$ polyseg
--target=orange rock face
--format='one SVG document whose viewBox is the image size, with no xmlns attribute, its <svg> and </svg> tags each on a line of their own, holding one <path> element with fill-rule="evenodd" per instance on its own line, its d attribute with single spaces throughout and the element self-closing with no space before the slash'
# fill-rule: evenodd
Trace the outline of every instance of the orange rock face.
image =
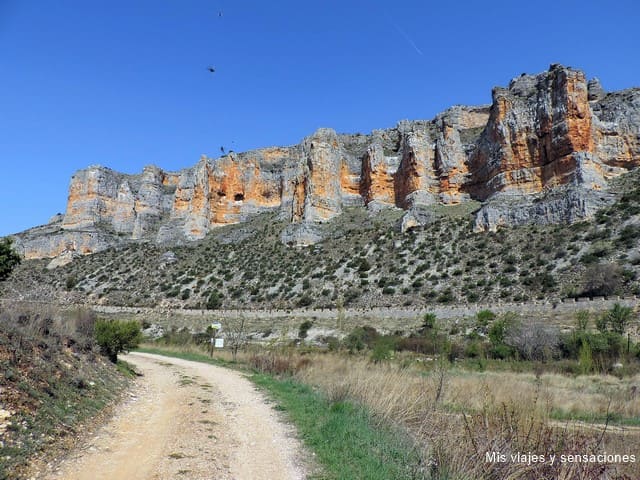
<svg viewBox="0 0 640 480">
<path fill-rule="evenodd" d="M 342 160 L 340 168 L 340 179 L 341 197 L 360 196 L 361 184 L 361 177 L 360 172 L 353 172 L 346 161 Z"/>
<path fill-rule="evenodd" d="M 342 212 L 342 187 L 341 183 L 342 159 L 342 153 L 339 146 L 336 133 L 330 129 L 320 129 L 310 137 L 306 138 L 303 142 L 301 151 L 302 171 L 304 178 L 304 194 L 300 196 L 297 186 L 293 201 L 293 210 L 292 222 L 299 218 L 299 221 L 312 222 L 322 222 L 326 221 Z M 301 210 L 303 212 L 300 217 L 295 213 Z"/>
<path fill-rule="evenodd" d="M 477 198 L 484 199 L 499 191 L 513 191 L 526 194 L 538 192 L 572 181 L 577 167 L 572 155 L 576 152 L 593 152 L 592 117 L 588 101 L 587 83 L 583 72 L 553 66 L 550 71 L 534 77 L 526 76 L 513 80 L 508 89 L 496 88 L 493 93 L 494 99 L 488 123 L 477 150 L 470 159 L 472 182 L 467 189 Z M 532 109 L 532 97 L 536 101 Z"/>
<path fill-rule="evenodd" d="M 66 213 L 57 229 L 41 230 L 42 237 L 26 235 L 21 248 L 27 258 L 54 256 L 66 252 L 90 253 L 129 238 L 163 242 L 200 239 L 217 226 L 244 221 L 250 214 L 277 209 L 283 217 L 302 228 L 290 235 L 292 242 L 316 241 L 320 234 L 312 226 L 340 215 L 346 206 L 367 205 L 373 211 L 386 205 L 409 209 L 403 225 L 417 225 L 425 218 L 415 206 L 434 203 L 455 204 L 470 200 L 491 201 L 506 192 L 521 196 L 537 194 L 569 184 L 597 190 L 605 187 L 607 179 L 640 164 L 640 88 L 606 94 L 595 81 L 588 82 L 581 71 L 554 65 L 545 73 L 517 77 L 505 88 L 494 88 L 492 106 L 468 107 L 454 106 L 429 121 L 401 121 L 395 128 L 374 131 L 371 135 L 339 135 L 331 129 L 321 129 L 293 147 L 273 147 L 211 159 L 203 156 L 195 167 L 178 172 L 166 172 L 150 165 L 140 175 L 125 175 L 100 166 L 78 171 L 71 180 Z M 479 228 L 522 222 L 527 215 L 512 215 L 492 204 Z M 578 219 L 580 212 L 563 215 L 560 210 L 570 203 L 557 201 L 552 208 L 530 209 L 531 216 L 542 210 L 551 219 Z M 577 195 L 572 204 L 581 203 Z"/>
<path fill-rule="evenodd" d="M 261 171 L 263 163 L 268 166 L 285 160 L 290 152 L 286 149 L 273 148 L 258 152 L 238 155 L 232 153 L 216 161 L 203 157 L 193 171 L 185 172 L 178 181 L 171 212 L 171 218 L 186 219 L 185 232 L 188 238 L 203 238 L 212 227 L 240 222 L 246 212 L 277 208 L 281 205 L 281 178 Z"/>
<path fill-rule="evenodd" d="M 362 171 L 359 192 L 366 204 L 375 201 L 385 204 L 394 205 L 396 197 L 394 183 L 394 178 L 397 168 L 397 162 L 389 161 L 384 155 L 383 147 L 379 143 L 375 143 L 369 147 L 362 163 Z"/>
<path fill-rule="evenodd" d="M 426 132 L 418 130 L 407 133 L 404 141 L 402 155 L 402 159 L 394 176 L 394 185 L 395 205 L 401 208 L 409 208 L 414 200 L 410 196 L 417 192 L 423 193 L 427 203 L 431 203 L 429 197 L 438 192 L 437 191 L 434 167 L 435 163 L 435 154 L 431 139 Z"/>
<path fill-rule="evenodd" d="M 435 122 L 437 128 L 436 133 L 435 171 L 438 181 L 438 200 L 444 204 L 457 204 L 469 199 L 469 195 L 462 191 L 469 178 L 467 150 L 473 146 L 479 134 L 486 126 L 489 116 L 489 107 L 479 107 L 473 108 L 456 106 L 449 109 L 436 117 Z"/>
</svg>

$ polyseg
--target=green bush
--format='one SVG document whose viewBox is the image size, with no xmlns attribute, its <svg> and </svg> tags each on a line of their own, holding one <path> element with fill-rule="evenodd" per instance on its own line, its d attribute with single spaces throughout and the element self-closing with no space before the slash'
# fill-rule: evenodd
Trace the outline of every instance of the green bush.
<svg viewBox="0 0 640 480">
<path fill-rule="evenodd" d="M 71 275 L 66 278 L 65 285 L 66 290 L 69 291 L 73 289 L 76 285 L 78 281 L 76 277 L 72 275 Z"/>
<path fill-rule="evenodd" d="M 423 323 L 419 329 L 419 333 L 423 335 L 437 330 L 437 317 L 435 313 L 426 313 L 423 317 Z"/>
<path fill-rule="evenodd" d="M 21 261 L 21 257 L 13 250 L 12 245 L 13 242 L 11 238 L 3 238 L 0 242 L 0 281 L 5 280 L 11 272 Z"/>
<path fill-rule="evenodd" d="M 607 312 L 608 322 L 611 326 L 611 330 L 615 333 L 622 335 L 625 333 L 628 324 L 631 318 L 633 311 L 631 307 L 622 306 L 618 302 Z"/>
<path fill-rule="evenodd" d="M 496 314 L 490 310 L 487 309 L 476 312 L 476 325 L 481 331 L 485 331 L 488 324 L 496 318 Z"/>
<path fill-rule="evenodd" d="M 313 326 L 313 322 L 309 321 L 310 320 L 306 320 L 300 324 L 298 334 L 298 339 L 302 339 L 306 338 L 308 334 L 308 330 Z"/>
<path fill-rule="evenodd" d="M 355 328 L 343 341 L 343 346 L 351 352 L 363 350 L 365 348 L 371 348 L 374 344 L 379 335 L 375 328 L 368 326 Z"/>
<path fill-rule="evenodd" d="M 222 300 L 220 294 L 216 291 L 212 291 L 214 292 L 211 292 L 207 300 L 206 307 L 207 309 L 211 310 L 220 308 L 222 304 Z"/>
<path fill-rule="evenodd" d="M 301 307 L 305 307 L 309 306 L 313 304 L 313 299 L 309 294 L 305 293 L 300 298 L 297 303 L 297 306 Z"/>
<path fill-rule="evenodd" d="M 106 355 L 112 363 L 117 363 L 117 354 L 131 349 L 137 347 L 142 339 L 142 335 L 140 325 L 137 321 L 125 321 L 127 322 L 104 320 L 98 320 L 95 325 L 95 336 L 97 344 L 100 346 L 102 353 Z"/>
<path fill-rule="evenodd" d="M 378 363 L 382 361 L 390 359 L 393 357 L 393 353 L 396 348 L 397 344 L 397 339 L 392 336 L 382 336 L 377 338 L 374 342 L 373 346 L 373 350 L 371 354 L 371 359 L 374 363 Z"/>
<path fill-rule="evenodd" d="M 511 347 L 504 344 L 499 344 L 492 346 L 490 353 L 492 358 L 504 360 L 509 359 L 515 357 L 515 350 Z"/>
</svg>

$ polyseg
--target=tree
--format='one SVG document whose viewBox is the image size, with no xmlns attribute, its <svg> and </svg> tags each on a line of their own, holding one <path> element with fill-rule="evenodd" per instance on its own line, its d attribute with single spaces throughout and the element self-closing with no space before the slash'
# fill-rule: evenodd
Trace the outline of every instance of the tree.
<svg viewBox="0 0 640 480">
<path fill-rule="evenodd" d="M 619 289 L 622 284 L 623 274 L 623 268 L 614 263 L 600 263 L 587 268 L 584 274 L 584 289 L 582 294 L 586 296 L 609 296 Z"/>
<path fill-rule="evenodd" d="M 14 268 L 20 263 L 21 257 L 15 251 L 12 246 L 13 242 L 12 238 L 4 237 L 0 242 L 0 282 L 6 279 Z"/>
<path fill-rule="evenodd" d="M 579 367 L 582 374 L 586 374 L 590 373 L 593 369 L 594 365 L 591 346 L 587 340 L 583 339 L 579 352 L 578 359 L 579 363 Z"/>
<path fill-rule="evenodd" d="M 220 294 L 215 290 L 210 293 L 210 294 L 207 300 L 206 307 L 206 308 L 210 310 L 219 309 L 222 305 L 222 300 Z"/>
<path fill-rule="evenodd" d="M 298 338 L 302 340 L 306 338 L 308 334 L 308 330 L 313 326 L 313 322 L 309 320 L 304 320 L 299 327 L 298 334 Z"/>
<path fill-rule="evenodd" d="M 608 322 L 611 327 L 611 330 L 615 333 L 622 335 L 624 334 L 628 323 L 631 318 L 633 311 L 631 307 L 623 306 L 616 302 L 613 307 L 607 312 Z"/>
<path fill-rule="evenodd" d="M 437 318 L 435 313 L 426 313 L 423 317 L 423 323 L 419 329 L 418 332 L 422 335 L 432 334 L 436 334 L 438 329 Z"/>
<path fill-rule="evenodd" d="M 95 335 L 96 341 L 101 348 L 102 353 L 107 356 L 111 362 L 117 363 L 117 354 L 121 352 L 125 352 L 138 346 L 142 338 L 141 328 L 139 323 L 133 320 L 124 322 L 120 321 L 102 320 L 98 320 L 95 325 Z"/>
<path fill-rule="evenodd" d="M 618 335 L 623 335 L 625 331 L 633 313 L 633 309 L 619 304 L 620 303 L 615 303 L 611 309 L 601 314 L 596 320 L 596 327 L 600 333 L 604 334 L 610 331 Z"/>
<path fill-rule="evenodd" d="M 540 322 L 524 323 L 520 320 L 508 328 L 505 337 L 505 344 L 516 349 L 520 356 L 526 360 L 540 360 L 545 361 L 553 357 L 556 351 L 560 341 L 559 330 L 554 326 L 546 325 Z"/>
<path fill-rule="evenodd" d="M 225 322 L 223 327 L 224 339 L 232 354 L 233 361 L 236 361 L 237 353 L 240 348 L 244 348 L 248 342 L 248 334 L 246 328 L 246 319 L 243 317 L 234 319 L 230 319 Z"/>
</svg>

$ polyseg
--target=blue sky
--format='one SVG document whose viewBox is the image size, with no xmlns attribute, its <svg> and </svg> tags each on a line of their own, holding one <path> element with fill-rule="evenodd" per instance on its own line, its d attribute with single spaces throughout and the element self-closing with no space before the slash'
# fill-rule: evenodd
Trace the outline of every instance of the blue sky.
<svg viewBox="0 0 640 480">
<path fill-rule="evenodd" d="M 154 164 L 171 171 L 194 165 L 201 154 L 218 156 L 221 146 L 238 151 L 273 145 L 293 145 L 320 127 L 331 127 L 340 132 L 363 132 L 394 126 L 399 119 L 428 119 L 453 104 L 488 104 L 492 86 L 506 84 L 521 72 L 536 73 L 557 62 L 586 70 L 588 77 L 598 76 L 608 91 L 640 85 L 639 34 L 640 7 L 633 1 L 596 2 L 563 0 L 529 2 L 503 1 L 343 1 L 148 0 L 0 0 L 0 158 L 3 180 L 0 189 L 0 236 L 48 222 L 50 216 L 65 209 L 69 180 L 74 171 L 95 163 L 128 173 L 139 173 L 144 165 Z"/>
</svg>

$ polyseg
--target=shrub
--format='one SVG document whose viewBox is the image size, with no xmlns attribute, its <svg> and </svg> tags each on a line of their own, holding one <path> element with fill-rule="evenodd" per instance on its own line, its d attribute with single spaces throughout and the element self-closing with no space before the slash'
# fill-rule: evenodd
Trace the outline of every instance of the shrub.
<svg viewBox="0 0 640 480">
<path fill-rule="evenodd" d="M 309 306 L 313 303 L 313 299 L 309 294 L 305 293 L 305 294 L 301 296 L 297 303 L 298 307 L 304 307 Z"/>
<path fill-rule="evenodd" d="M 631 307 L 623 306 L 616 302 L 613 307 L 607 312 L 607 316 L 613 332 L 621 335 L 625 333 L 627 325 L 631 318 L 633 311 Z"/>
<path fill-rule="evenodd" d="M 504 344 L 508 328 L 511 326 L 511 321 L 509 317 L 503 317 L 493 322 L 491 326 L 488 330 L 488 336 L 490 341 L 494 347 Z"/>
<path fill-rule="evenodd" d="M 535 321 L 531 323 L 515 322 L 509 326 L 505 335 L 505 344 L 514 348 L 519 354 L 523 358 L 527 360 L 547 360 L 553 357 L 560 343 L 560 336 L 557 327 L 549 326 Z"/>
<path fill-rule="evenodd" d="M 349 350 L 349 352 L 360 351 L 366 348 L 371 348 L 379 335 L 375 328 L 368 326 L 355 328 L 343 341 L 343 346 Z"/>
<path fill-rule="evenodd" d="M 486 309 L 480 311 L 476 313 L 476 325 L 480 330 L 485 331 L 488 324 L 496 318 L 496 314 L 490 310 Z"/>
<path fill-rule="evenodd" d="M 583 295 L 588 296 L 607 296 L 612 294 L 621 287 L 622 279 L 622 269 L 619 265 L 612 263 L 601 263 L 593 265 L 586 269 L 583 279 L 584 286 Z"/>
<path fill-rule="evenodd" d="M 373 346 L 373 350 L 371 355 L 371 359 L 374 363 L 378 363 L 385 360 L 392 358 L 393 352 L 396 348 L 397 344 L 397 339 L 392 336 L 382 336 L 375 339 Z"/>
<path fill-rule="evenodd" d="M 582 310 L 577 312 L 576 312 L 575 316 L 576 320 L 576 327 L 577 331 L 583 332 L 587 330 L 590 318 L 590 312 L 586 310 Z"/>
<path fill-rule="evenodd" d="M 222 300 L 220 294 L 216 291 L 212 291 L 214 292 L 211 292 L 207 300 L 206 304 L 206 308 L 210 310 L 216 309 L 220 308 L 222 304 Z"/>
<path fill-rule="evenodd" d="M 95 324 L 95 336 L 97 344 L 101 347 L 102 353 L 108 356 L 109 360 L 115 364 L 117 361 L 117 354 L 131 349 L 137 347 L 142 339 L 140 324 L 136 321 L 127 321 L 127 322 L 103 320 L 98 320 Z"/>
<path fill-rule="evenodd" d="M 300 324 L 298 334 L 298 339 L 302 339 L 306 338 L 308 334 L 308 330 L 312 327 L 313 323 L 309 320 L 306 320 Z"/>
<path fill-rule="evenodd" d="M 582 374 L 586 374 L 592 371 L 594 366 L 591 347 L 590 348 L 589 342 L 583 339 L 582 344 L 579 351 L 578 359 L 580 371 Z"/>
<path fill-rule="evenodd" d="M 0 242 L 0 281 L 5 280 L 11 272 L 21 261 L 21 257 L 14 251 L 12 245 L 14 241 L 10 238 L 3 238 Z"/>
<path fill-rule="evenodd" d="M 65 287 L 67 291 L 71 290 L 75 287 L 78 282 L 77 278 L 75 276 L 71 275 L 66 278 L 65 283 Z"/>
<path fill-rule="evenodd" d="M 423 323 L 419 330 L 419 334 L 425 335 L 430 332 L 437 330 L 437 317 L 435 313 L 426 313 L 423 317 Z"/>
</svg>

